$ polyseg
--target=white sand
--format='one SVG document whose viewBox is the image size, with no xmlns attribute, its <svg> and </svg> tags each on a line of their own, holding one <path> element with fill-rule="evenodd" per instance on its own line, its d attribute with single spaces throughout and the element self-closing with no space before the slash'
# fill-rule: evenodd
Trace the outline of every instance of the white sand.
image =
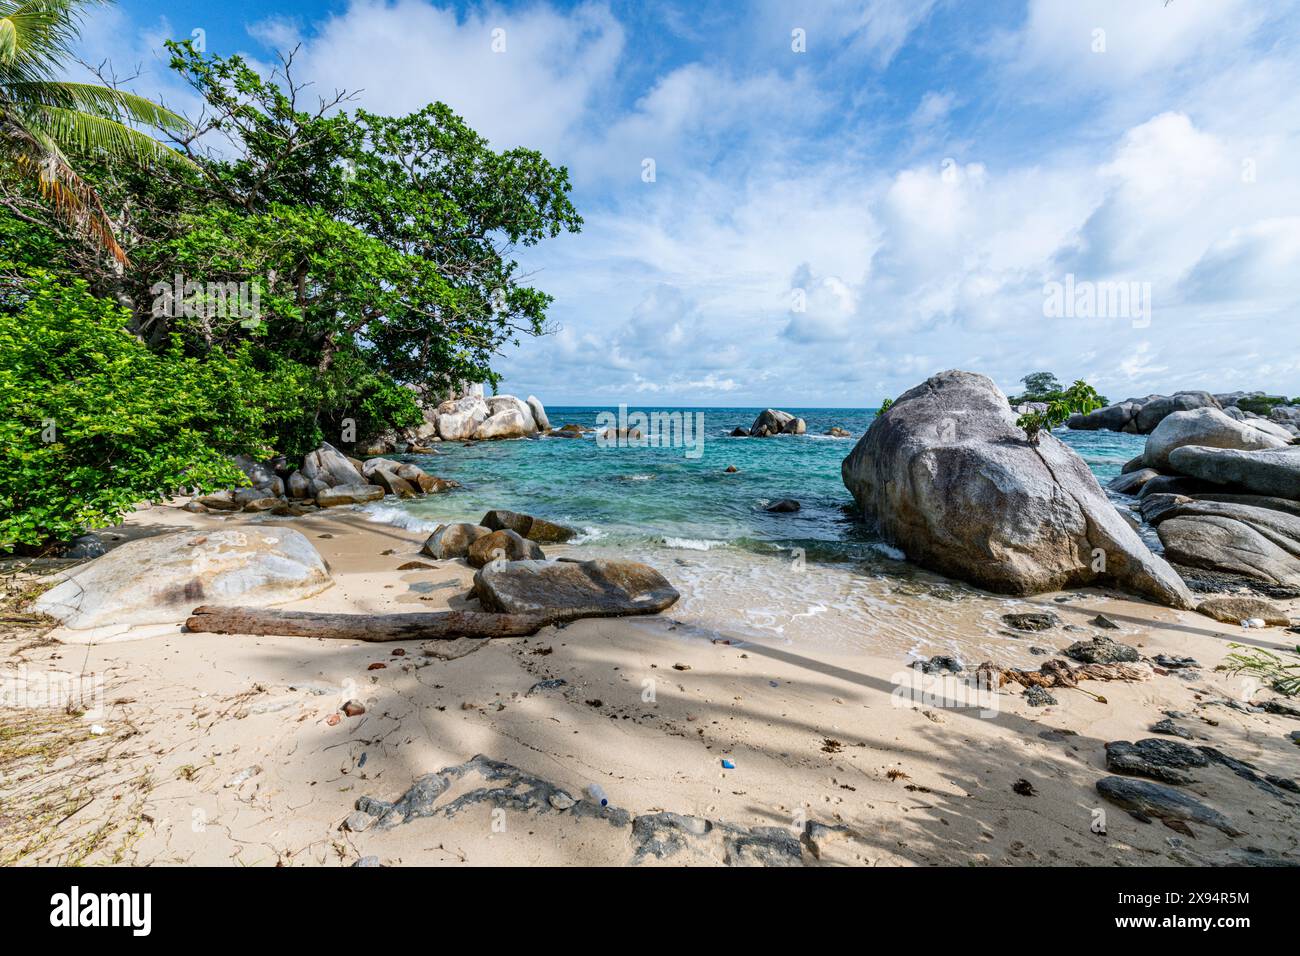
<svg viewBox="0 0 1300 956">
<path fill-rule="evenodd" d="M 105 732 L 84 744 L 108 755 L 83 807 L 21 862 L 60 863 L 83 851 L 94 827 L 115 823 L 115 837 L 85 854 L 86 861 L 143 864 L 340 865 L 374 854 L 385 864 L 623 863 L 637 846 L 630 829 L 565 812 L 504 810 L 474 801 L 458 812 L 354 834 L 339 827 L 362 795 L 395 801 L 420 776 L 484 754 L 578 795 L 592 783 L 633 816 L 668 811 L 741 827 L 801 828 L 805 819 L 848 826 L 849 833 L 823 850 L 820 862 L 858 864 L 1157 864 L 1233 862 L 1248 846 L 1298 857 L 1300 794 L 1289 805 L 1220 766 L 1197 769 L 1189 791 L 1226 815 L 1247 835 L 1235 838 L 1196 824 L 1192 840 L 1158 823 L 1141 823 L 1098 796 L 1106 740 L 1141 740 L 1166 708 L 1189 714 L 1177 722 L 1208 743 L 1271 774 L 1296 777 L 1300 751 L 1287 737 L 1300 721 L 1213 703 L 1243 696 L 1243 680 L 1214 672 L 1234 640 L 1281 648 L 1295 639 L 1277 628 L 1248 630 L 1090 590 L 1061 605 L 1049 595 L 1031 601 L 1078 625 L 1103 612 L 1124 626 L 1112 635 L 1150 654 L 1190 655 L 1205 666 L 1191 682 L 1173 673 L 1141 683 L 1087 683 L 1107 704 L 1071 689 L 1054 689 L 1059 705 L 1031 709 L 1013 684 L 997 696 L 997 712 L 895 704 L 893 677 L 907 666 L 904 655 L 739 643 L 674 617 L 584 621 L 526 638 L 435 648 L 443 657 L 426 656 L 423 644 L 377 645 L 314 639 L 183 634 L 179 623 L 148 639 L 74 647 L 8 634 L 0 645 L 6 665 L 104 675 L 106 711 L 94 720 Z M 335 587 L 287 608 L 378 613 L 463 606 L 473 571 L 462 563 L 419 558 L 423 534 L 368 522 L 354 511 L 284 521 L 308 536 L 332 567 Z M 232 527 L 249 520 L 158 507 L 130 517 L 128 530 Z M 77 770 L 75 748 L 53 773 L 0 782 L 0 795 L 11 799 Z M 664 862 L 744 862 L 742 854 L 701 843 Z M 1087 634 L 1056 628 L 1025 641 L 1057 649 Z M 365 703 L 365 715 L 327 722 L 349 698 Z M 1107 834 L 1091 832 L 1094 807 L 1106 810 Z M 526 694 L 539 680 L 565 680 L 565 685 Z M 467 777 L 444 800 L 483 784 Z M 410 560 L 424 560 L 435 569 L 396 571 Z M 1035 796 L 1012 792 L 1019 779 L 1031 782 Z M 1053 728 L 1075 732 L 1053 740 L 1039 735 Z"/>
</svg>

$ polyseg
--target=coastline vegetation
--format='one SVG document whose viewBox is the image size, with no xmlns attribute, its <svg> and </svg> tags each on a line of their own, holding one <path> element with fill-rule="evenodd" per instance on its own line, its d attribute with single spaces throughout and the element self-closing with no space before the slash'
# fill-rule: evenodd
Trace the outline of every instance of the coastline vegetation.
<svg viewBox="0 0 1300 956">
<path fill-rule="evenodd" d="M 193 122 L 109 85 L 99 87 L 62 81 L 88 0 L 61 0 L 0 8 L 0 54 L 0 242 L 0 448 L 0 551 L 41 549 L 81 530 L 112 524 L 140 499 L 245 483 L 227 455 L 296 456 L 344 433 L 360 437 L 422 421 L 419 399 L 436 400 L 464 381 L 496 383 L 493 360 L 504 345 L 547 332 L 550 295 L 527 284 L 514 257 L 518 249 L 581 228 L 566 170 L 529 149 L 496 150 L 441 102 L 395 118 L 352 109 L 346 91 L 308 103 L 289 56 L 267 77 L 238 57 L 206 56 L 188 42 L 168 44 L 171 68 L 199 94 L 204 108 Z"/>
</svg>

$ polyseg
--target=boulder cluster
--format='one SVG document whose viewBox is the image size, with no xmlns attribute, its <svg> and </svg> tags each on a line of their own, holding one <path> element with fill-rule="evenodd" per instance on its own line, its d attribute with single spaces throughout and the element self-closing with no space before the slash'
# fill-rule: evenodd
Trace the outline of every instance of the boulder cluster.
<svg viewBox="0 0 1300 956">
<path fill-rule="evenodd" d="M 1292 437 L 1300 436 L 1300 405 L 1276 405 L 1264 416 L 1241 406 L 1266 397 L 1264 392 L 1246 392 L 1212 393 L 1204 391 L 1180 391 L 1170 396 L 1150 395 L 1140 398 L 1130 398 L 1087 414 L 1073 414 L 1067 422 L 1068 428 L 1084 430 L 1107 430 L 1149 435 L 1169 416 L 1178 412 L 1215 408 L 1238 422 L 1272 424 Z"/>
<path fill-rule="evenodd" d="M 483 396 L 478 390 L 423 408 L 424 422 L 412 428 L 389 431 L 359 444 L 358 450 L 368 455 L 427 451 L 432 445 L 442 441 L 475 441 L 499 439 L 529 438 L 551 433 L 551 424 L 541 401 L 531 394 L 525 400 L 512 395 Z"/>
<path fill-rule="evenodd" d="M 250 487 L 219 491 L 194 498 L 185 508 L 199 512 L 218 512 L 229 511 L 270 512 L 277 515 L 301 515 L 320 508 L 376 501 L 390 494 L 405 498 L 445 492 L 460 486 L 456 482 L 429 475 L 416 465 L 383 458 L 371 458 L 364 461 L 346 456 L 328 442 L 304 456 L 301 467 L 294 468 L 284 457 L 260 463 L 245 455 L 233 459 L 249 480 Z"/>
<path fill-rule="evenodd" d="M 790 435 L 801 435 L 806 433 L 806 422 L 788 412 L 768 408 L 760 413 L 748 430 L 740 426 L 731 433 L 736 437 L 767 437 L 785 434 Z"/>
<path fill-rule="evenodd" d="M 868 520 L 874 523 L 882 538 L 920 565 L 999 593 L 1030 594 L 1091 584 L 1109 584 L 1175 607 L 1190 608 L 1195 604 L 1187 586 L 1164 560 L 1154 555 L 1107 497 L 1080 456 L 1049 433 L 1031 445 L 1003 393 L 985 375 L 948 370 L 901 395 L 887 412 L 878 417 L 842 464 L 842 478 Z"/>
<path fill-rule="evenodd" d="M 1138 498 L 1132 505 L 1155 530 L 1168 559 L 1182 569 L 1185 577 L 1209 581 L 1240 578 L 1277 597 L 1292 596 L 1291 589 L 1300 589 L 1300 449 L 1288 428 L 1271 419 L 1231 417 L 1226 409 L 1207 406 L 1168 414 L 1149 434 L 1143 454 L 1130 461 L 1108 487 L 1115 493 Z"/>
</svg>

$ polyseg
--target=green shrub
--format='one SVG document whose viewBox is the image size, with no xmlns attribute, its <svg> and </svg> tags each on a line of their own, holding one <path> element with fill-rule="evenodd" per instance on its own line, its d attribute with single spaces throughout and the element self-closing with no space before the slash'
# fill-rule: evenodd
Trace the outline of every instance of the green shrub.
<svg viewBox="0 0 1300 956">
<path fill-rule="evenodd" d="M 177 344 L 160 353 L 152 352 L 126 330 L 129 314 L 109 300 L 93 297 L 83 281 L 60 279 L 44 271 L 3 269 L 0 281 L 0 550 L 34 549 L 71 538 L 84 529 L 114 524 L 140 500 L 159 500 L 184 488 L 212 489 L 247 483 L 227 456 L 239 452 L 266 454 L 265 438 L 281 424 L 279 408 L 298 409 L 307 375 L 267 376 L 256 369 L 248 351 L 201 360 L 181 355 Z"/>
<path fill-rule="evenodd" d="M 1235 405 L 1241 410 L 1267 417 L 1274 406 L 1290 404 L 1285 396 L 1261 396 L 1240 399 Z"/>
</svg>

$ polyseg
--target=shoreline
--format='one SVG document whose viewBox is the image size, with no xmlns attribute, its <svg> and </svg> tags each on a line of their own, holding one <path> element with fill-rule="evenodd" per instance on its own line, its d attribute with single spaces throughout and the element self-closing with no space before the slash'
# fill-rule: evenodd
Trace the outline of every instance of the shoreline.
<svg viewBox="0 0 1300 956">
<path fill-rule="evenodd" d="M 651 618 L 582 620 L 526 638 L 440 642 L 369 645 L 348 641 L 182 633 L 176 623 L 144 639 L 77 645 L 32 642 L 31 635 L 5 633 L 3 656 L 30 669 L 79 669 L 104 676 L 104 712 L 80 746 L 109 748 L 112 781 L 46 843 L 16 863 L 64 861 L 96 826 L 116 817 L 132 838 L 91 851 L 85 862 L 349 865 L 370 856 L 385 864 L 685 863 L 1155 865 L 1251 863 L 1246 846 L 1295 862 L 1300 846 L 1295 794 L 1276 799 L 1222 765 L 1198 770 L 1188 792 L 1229 817 L 1246 835 L 1237 839 L 1200 825 L 1190 841 L 1158 822 L 1142 824 L 1097 795 L 1108 740 L 1142 740 L 1167 709 L 1203 744 L 1284 778 L 1294 770 L 1293 718 L 1236 709 L 1242 679 L 1214 672 L 1233 642 L 1285 647 L 1278 630 L 1251 631 L 1094 589 L 1022 599 L 1077 627 L 1103 613 L 1122 627 L 1105 633 L 1143 653 L 1194 657 L 1203 665 L 1194 681 L 1171 671 L 1142 682 L 1089 685 L 1107 704 L 1068 688 L 1054 688 L 1057 706 L 1030 707 L 1015 684 L 997 693 L 997 715 L 981 719 L 978 710 L 893 702 L 905 654 L 741 639 L 724 628 L 703 627 L 679 606 Z M 425 534 L 367 520 L 357 512 L 326 511 L 279 522 L 305 534 L 331 566 L 335 584 L 321 594 L 280 607 L 328 612 L 386 613 L 462 606 L 473 572 L 461 561 L 436 561 L 417 554 Z M 392 803 L 424 775 L 458 767 L 431 817 L 356 832 L 342 827 L 363 796 Z M 218 518 L 160 505 L 127 517 L 129 530 L 233 528 L 253 524 L 244 513 Z M 503 794 L 535 792 L 538 779 L 578 801 L 562 811 L 552 802 L 518 810 Z M 1024 639 L 1055 651 L 1088 634 L 1060 626 Z M 56 773 L 15 781 L 20 789 L 58 786 L 78 762 L 72 755 Z M 681 847 L 662 858 L 645 852 L 648 829 L 678 837 Z M 615 810 L 584 814 L 584 790 L 595 783 Z M 480 754 L 522 772 L 490 779 L 470 760 Z M 345 698 L 364 703 L 365 714 L 328 723 Z M 664 813 L 710 821 L 688 832 L 664 823 Z M 1094 808 L 1107 811 L 1107 835 L 1091 832 Z M 1028 780 L 1032 797 L 1012 789 Z M 396 570 L 411 560 L 427 568 Z"/>
</svg>

